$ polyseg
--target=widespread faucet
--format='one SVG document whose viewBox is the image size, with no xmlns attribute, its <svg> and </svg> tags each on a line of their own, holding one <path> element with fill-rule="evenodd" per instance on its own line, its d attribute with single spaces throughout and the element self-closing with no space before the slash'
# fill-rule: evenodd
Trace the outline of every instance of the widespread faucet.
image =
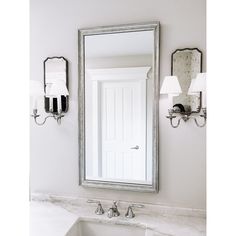
<svg viewBox="0 0 236 236">
<path fill-rule="evenodd" d="M 117 205 L 118 202 L 117 201 L 113 201 L 113 203 L 112 207 L 108 209 L 107 216 L 110 218 L 114 217 L 118 217 L 120 214 L 118 210 Z"/>
<path fill-rule="evenodd" d="M 107 214 L 108 218 L 117 217 L 120 215 L 117 204 L 118 204 L 118 201 L 113 201 L 113 203 L 112 207 L 108 209 Z M 129 205 L 127 209 L 127 211 L 125 215 L 126 218 L 134 218 L 135 216 L 134 211 L 133 213 L 133 208 L 142 208 L 145 206 L 142 204 L 138 204 L 132 203 L 134 204 Z M 87 200 L 88 203 L 96 203 L 97 205 L 97 207 L 95 211 L 95 214 L 100 215 L 104 214 L 105 211 L 104 211 L 100 201 L 91 199 Z"/>
</svg>

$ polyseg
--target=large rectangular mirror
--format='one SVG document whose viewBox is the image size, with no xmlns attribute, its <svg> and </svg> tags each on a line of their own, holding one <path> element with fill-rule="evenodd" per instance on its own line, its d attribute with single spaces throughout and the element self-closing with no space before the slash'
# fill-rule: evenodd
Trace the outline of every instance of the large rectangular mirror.
<svg viewBox="0 0 236 236">
<path fill-rule="evenodd" d="M 155 23 L 115 26 L 79 30 L 79 142 L 80 184 L 84 186 L 153 192 L 158 190 L 158 103 L 159 85 L 158 80 L 159 66 L 159 24 Z"/>
</svg>

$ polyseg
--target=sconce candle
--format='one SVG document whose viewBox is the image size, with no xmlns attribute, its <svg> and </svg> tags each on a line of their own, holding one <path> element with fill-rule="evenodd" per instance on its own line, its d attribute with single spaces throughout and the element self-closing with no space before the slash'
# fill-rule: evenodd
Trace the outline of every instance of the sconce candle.
<svg viewBox="0 0 236 236">
<path fill-rule="evenodd" d="M 33 104 L 32 108 L 33 110 L 37 109 L 37 98 L 35 97 L 33 97 Z"/>
<path fill-rule="evenodd" d="M 58 113 L 61 113 L 62 108 L 61 107 L 61 96 L 59 96 L 61 95 L 57 96 L 57 103 Z"/>
<path fill-rule="evenodd" d="M 62 95 L 67 96 L 69 95 L 69 93 L 65 83 L 63 80 L 59 80 L 55 83 L 53 83 L 48 93 L 49 96 L 53 97 L 57 97 L 57 103 L 58 109 L 58 113 L 61 113 L 62 108 L 61 105 L 61 97 Z"/>
<path fill-rule="evenodd" d="M 202 92 L 202 108 L 206 108 L 206 92 Z"/>
<path fill-rule="evenodd" d="M 195 82 L 194 87 L 202 92 L 202 107 L 205 108 L 206 108 L 206 73 L 199 73 L 196 78 L 196 84 Z"/>
<path fill-rule="evenodd" d="M 206 108 L 206 73 L 198 73 L 196 77 L 195 81 L 192 86 L 189 90 L 189 92 L 193 93 L 197 93 L 202 92 L 202 107 L 205 108 Z"/>
<path fill-rule="evenodd" d="M 32 80 L 30 82 L 30 96 L 31 96 L 33 101 L 32 102 L 32 110 L 37 109 L 37 101 L 39 97 L 43 97 L 44 95 L 43 84 L 38 81 Z"/>
<path fill-rule="evenodd" d="M 50 96 L 49 99 L 49 111 L 52 111 L 53 109 L 53 97 Z"/>
<path fill-rule="evenodd" d="M 173 107 L 173 97 L 178 95 L 183 92 L 182 91 L 179 83 L 178 80 L 177 76 L 166 76 L 163 82 L 160 92 L 162 94 L 168 94 L 168 107 L 171 108 Z"/>
</svg>

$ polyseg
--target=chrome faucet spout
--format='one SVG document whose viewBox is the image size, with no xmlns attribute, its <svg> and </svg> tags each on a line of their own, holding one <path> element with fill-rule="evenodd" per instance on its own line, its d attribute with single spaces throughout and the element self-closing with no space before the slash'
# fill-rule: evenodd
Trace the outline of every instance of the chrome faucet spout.
<svg viewBox="0 0 236 236">
<path fill-rule="evenodd" d="M 120 213 L 117 207 L 117 201 L 113 201 L 113 204 L 111 208 L 109 208 L 107 214 L 108 218 L 117 217 L 121 214 Z"/>
</svg>

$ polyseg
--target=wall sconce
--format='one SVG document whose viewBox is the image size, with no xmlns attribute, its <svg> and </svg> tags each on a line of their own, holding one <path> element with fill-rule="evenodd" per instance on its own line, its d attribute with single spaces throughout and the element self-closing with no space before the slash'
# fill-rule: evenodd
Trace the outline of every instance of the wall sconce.
<svg viewBox="0 0 236 236">
<path fill-rule="evenodd" d="M 200 104 L 197 110 L 195 111 L 188 110 L 188 108 L 181 104 L 174 104 L 174 107 L 173 104 L 173 97 L 178 95 L 182 92 L 181 89 L 177 76 L 166 76 L 163 83 L 160 93 L 163 94 L 168 94 L 169 104 L 170 109 L 168 109 L 169 115 L 165 117 L 170 120 L 170 123 L 173 128 L 177 128 L 180 124 L 181 119 L 182 120 L 186 122 L 190 119 L 194 119 L 195 122 L 198 127 L 204 127 L 206 124 L 206 120 L 207 116 L 206 111 L 206 73 L 198 73 L 196 79 L 192 79 L 191 82 L 188 92 L 188 95 L 199 95 L 200 103 Z M 198 120 L 195 114 L 203 112 L 199 116 L 203 118 L 203 122 L 201 125 L 198 121 Z M 174 126 L 173 122 L 173 119 L 177 118 L 177 114 L 179 117 L 176 124 Z"/>
<path fill-rule="evenodd" d="M 44 86 L 38 81 L 31 81 L 30 88 L 30 94 L 33 99 L 33 114 L 31 115 L 34 119 L 35 123 L 40 126 L 45 124 L 46 120 L 51 117 L 55 119 L 59 125 L 61 122 L 61 118 L 65 116 L 63 113 L 67 112 L 68 108 L 68 104 L 69 94 L 67 87 L 68 87 L 68 64 L 67 60 L 63 57 L 48 57 L 44 62 Z M 38 122 L 37 118 L 39 117 L 37 105 L 39 97 L 44 97 L 45 111 L 51 115 L 46 116 L 42 122 Z"/>
</svg>

